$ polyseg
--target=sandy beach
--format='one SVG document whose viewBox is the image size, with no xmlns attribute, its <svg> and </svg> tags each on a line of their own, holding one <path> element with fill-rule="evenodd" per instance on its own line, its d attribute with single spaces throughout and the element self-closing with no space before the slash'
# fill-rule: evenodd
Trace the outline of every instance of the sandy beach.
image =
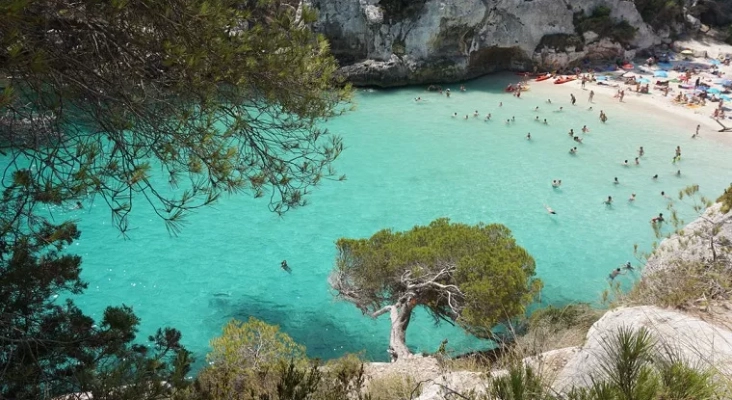
<svg viewBox="0 0 732 400">
<path fill-rule="evenodd" d="M 529 80 L 530 91 L 522 94 L 522 98 L 539 99 L 544 103 L 548 99 L 559 105 L 566 105 L 572 94 L 577 98 L 576 106 L 593 108 L 592 112 L 599 113 L 602 109 L 612 123 L 622 120 L 624 116 L 652 115 L 677 128 L 689 132 L 689 139 L 696 130 L 697 125 L 701 125 L 699 137 L 694 140 L 713 140 L 732 147 L 732 132 L 718 132 L 723 127 L 711 116 L 720 103 L 707 101 L 705 106 L 699 105 L 692 107 L 675 103 L 674 99 L 680 92 L 691 96 L 695 89 L 680 89 L 678 83 L 669 82 L 670 91 L 666 97 L 661 89 L 654 89 L 654 83 L 661 78 L 654 77 L 652 69 L 656 68 L 637 64 L 635 69 L 627 75 L 633 75 L 638 79 L 644 78 L 649 80 L 649 94 L 636 93 L 636 85 L 629 85 L 620 80 L 602 82 L 617 86 L 600 85 L 596 82 L 587 82 L 583 89 L 580 80 L 554 85 L 554 78 L 539 82 Z M 716 43 L 704 43 L 695 41 L 677 43 L 676 49 L 688 49 L 695 53 L 686 60 L 674 62 L 674 64 L 682 62 L 704 64 L 710 64 L 712 59 L 718 59 L 732 53 L 732 46 Z M 713 76 L 708 69 L 694 75 L 689 79 L 692 84 L 699 77 L 700 81 L 720 90 L 725 90 L 722 86 L 715 83 L 722 79 L 732 79 L 732 66 L 722 64 L 717 66 L 718 74 Z M 682 73 L 675 71 L 668 71 L 668 79 L 676 78 Z M 625 90 L 625 95 L 621 103 L 617 96 L 618 90 Z M 726 126 L 732 128 L 732 119 L 719 120 Z M 589 102 L 589 91 L 594 91 L 593 102 Z M 732 102 L 725 102 L 725 107 L 732 107 Z"/>
</svg>

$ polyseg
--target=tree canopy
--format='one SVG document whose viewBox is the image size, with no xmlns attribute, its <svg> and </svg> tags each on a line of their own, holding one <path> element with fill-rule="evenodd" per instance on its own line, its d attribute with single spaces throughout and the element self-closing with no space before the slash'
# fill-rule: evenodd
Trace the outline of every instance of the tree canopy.
<svg viewBox="0 0 732 400">
<path fill-rule="evenodd" d="M 507 227 L 499 224 L 484 224 L 470 225 L 452 222 L 442 217 L 425 226 L 416 226 L 407 232 L 397 232 L 387 229 L 378 232 L 368 239 L 341 239 L 337 240 L 338 256 L 329 281 L 339 297 L 354 303 L 363 312 L 374 317 L 390 312 L 392 321 L 391 350 L 394 357 L 409 354 L 403 339 L 414 306 L 422 305 L 437 321 L 444 320 L 453 321 L 471 333 L 485 337 L 496 324 L 521 314 L 541 289 L 541 282 L 533 277 L 535 273 L 535 262 L 528 252 L 518 245 Z"/>
<path fill-rule="evenodd" d="M 174 231 L 185 211 L 213 202 L 223 193 L 249 192 L 256 197 L 268 196 L 270 209 L 279 213 L 304 204 L 310 189 L 324 179 L 338 177 L 331 164 L 342 151 L 341 139 L 321 128 L 319 122 L 342 111 L 351 91 L 335 79 L 336 63 L 330 55 L 327 42 L 306 27 L 314 18 L 313 11 L 278 0 L 8 0 L 0 3 L 0 165 L 3 169 L 0 209 L 0 398 L 44 398 L 74 391 L 93 391 L 95 398 L 152 398 L 158 396 L 164 382 L 181 385 L 192 360 L 180 343 L 180 332 L 165 328 L 150 337 L 150 347 L 135 341 L 139 321 L 130 307 L 109 307 L 100 321 L 95 321 L 63 298 L 82 293 L 87 284 L 80 279 L 81 258 L 68 254 L 67 246 L 80 235 L 73 222 L 53 222 L 41 206 L 101 197 L 124 233 L 134 202 L 148 202 Z"/>
<path fill-rule="evenodd" d="M 102 0 L 13 0 L 0 3 L 0 76 L 8 77 L 0 81 L 0 152 L 11 160 L 4 179 L 18 171 L 33 201 L 59 203 L 84 196 L 99 195 L 108 203 L 123 229 L 135 195 L 147 200 L 166 221 L 178 221 L 186 210 L 215 201 L 222 193 L 248 191 L 258 197 L 268 195 L 272 211 L 281 212 L 305 204 L 305 194 L 323 179 L 336 176 L 331 164 L 342 150 L 341 139 L 320 128 L 316 122 L 338 113 L 349 98 L 348 87 L 335 87 L 337 62 L 330 56 L 328 43 L 305 26 L 314 20 L 314 12 L 276 0 Z"/>
</svg>

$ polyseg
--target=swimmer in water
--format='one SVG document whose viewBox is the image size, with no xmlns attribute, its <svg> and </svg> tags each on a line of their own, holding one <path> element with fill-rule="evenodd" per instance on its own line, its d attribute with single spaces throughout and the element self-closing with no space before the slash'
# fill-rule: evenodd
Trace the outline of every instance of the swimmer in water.
<svg viewBox="0 0 732 400">
<path fill-rule="evenodd" d="M 557 188 L 560 186 L 560 185 L 559 181 L 555 180 L 553 180 L 552 183 L 552 187 Z"/>
<path fill-rule="evenodd" d="M 458 115 L 456 111 L 452 116 L 454 118 L 456 118 Z"/>
<path fill-rule="evenodd" d="M 637 156 L 635 159 L 635 165 L 639 165 L 640 163 L 639 164 L 639 159 Z"/>
<path fill-rule="evenodd" d="M 555 214 L 557 214 L 552 208 L 547 205 L 545 205 L 545 208 L 549 214 L 557 215 Z"/>
<path fill-rule="evenodd" d="M 422 100 L 421 97 L 416 97 L 414 100 L 417 102 L 421 101 Z"/>
<path fill-rule="evenodd" d="M 478 117 L 479 115 L 478 111 L 476 110 L 475 110 L 473 115 L 474 117 Z"/>
<path fill-rule="evenodd" d="M 528 134 L 527 132 L 526 138 L 527 140 L 531 140 L 531 136 L 530 131 Z"/>
<path fill-rule="evenodd" d="M 612 281 L 613 280 L 618 276 L 622 274 L 621 269 L 619 268 L 614 269 L 616 270 L 611 271 L 611 272 L 608 277 L 608 279 Z"/>
<path fill-rule="evenodd" d="M 79 201 L 78 200 L 75 204 L 74 208 L 72 209 L 77 210 L 83 209 L 83 206 L 81 202 Z"/>
<path fill-rule="evenodd" d="M 551 99 L 547 99 L 547 104 L 552 104 Z"/>
<path fill-rule="evenodd" d="M 623 166 L 627 167 L 629 166 L 628 162 L 627 158 L 625 161 L 624 159 Z"/>
<path fill-rule="evenodd" d="M 624 266 L 624 269 L 631 271 L 635 270 L 634 269 L 634 268 L 629 260 Z"/>
<path fill-rule="evenodd" d="M 539 116 L 537 116 L 539 115 L 535 116 L 535 121 L 538 122 L 539 122 Z"/>
<path fill-rule="evenodd" d="M 503 103 L 502 105 L 502 102 L 499 102 L 499 107 L 502 107 Z"/>
<path fill-rule="evenodd" d="M 638 149 L 639 157 L 642 157 L 644 155 L 644 151 L 643 146 L 640 146 L 639 151 Z"/>
<path fill-rule="evenodd" d="M 651 223 L 655 224 L 656 223 L 660 223 L 665 221 L 665 220 L 662 213 L 658 213 L 660 214 L 658 216 L 651 219 Z"/>
<path fill-rule="evenodd" d="M 570 137 L 574 137 L 574 133 L 573 129 L 569 129 L 571 130 L 568 133 L 568 134 Z"/>
<path fill-rule="evenodd" d="M 545 125 L 548 125 L 547 119 L 544 119 L 543 122 Z"/>
<path fill-rule="evenodd" d="M 534 110 L 535 111 L 539 111 L 539 106 L 536 106 Z"/>
<path fill-rule="evenodd" d="M 508 120 L 507 118 L 506 123 L 508 126 L 511 122 L 511 120 L 509 119 Z"/>
<path fill-rule="evenodd" d="M 512 116 L 511 121 L 514 122 L 515 122 L 515 116 Z"/>
<path fill-rule="evenodd" d="M 658 178 L 658 174 L 655 174 L 652 178 L 653 180 L 657 180 Z"/>
<path fill-rule="evenodd" d="M 616 178 L 615 176 L 614 181 L 613 183 L 617 185 L 618 183 L 619 185 L 619 181 L 617 177 Z"/>
<path fill-rule="evenodd" d="M 574 148 L 570 148 L 569 153 L 574 155 L 574 153 L 575 155 L 577 151 L 577 147 L 572 147 Z"/>
<path fill-rule="evenodd" d="M 560 112 L 563 111 L 563 107 L 561 105 L 558 111 Z"/>
<path fill-rule="evenodd" d="M 485 118 L 485 120 L 490 120 L 492 115 L 489 113 L 488 113 Z"/>
<path fill-rule="evenodd" d="M 608 205 L 608 206 L 612 204 L 612 198 L 613 197 L 609 196 L 608 197 L 604 202 L 604 204 Z"/>
<path fill-rule="evenodd" d="M 589 131 L 589 130 L 585 124 L 582 129 L 583 134 L 584 133 L 588 133 Z"/>
<path fill-rule="evenodd" d="M 470 117 L 466 114 L 464 117 L 465 120 L 468 120 L 469 118 Z"/>
<path fill-rule="evenodd" d="M 281 268 L 285 271 L 289 273 L 293 272 L 292 271 L 288 264 L 286 260 L 283 260 L 281 263 Z"/>
<path fill-rule="evenodd" d="M 636 201 L 635 200 L 636 196 L 635 192 L 634 194 L 633 192 L 628 200 L 630 202 Z"/>
<path fill-rule="evenodd" d="M 678 169 L 676 175 L 677 177 L 681 176 L 681 171 L 679 170 Z"/>
</svg>

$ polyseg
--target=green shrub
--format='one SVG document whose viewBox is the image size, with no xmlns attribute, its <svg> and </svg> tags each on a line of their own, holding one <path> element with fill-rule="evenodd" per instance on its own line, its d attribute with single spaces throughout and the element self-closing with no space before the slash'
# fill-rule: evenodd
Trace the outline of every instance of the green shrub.
<svg viewBox="0 0 732 400">
<path fill-rule="evenodd" d="M 581 13 L 575 14 L 574 22 L 576 30 L 579 35 L 589 31 L 596 33 L 600 38 L 609 38 L 622 44 L 626 44 L 633 40 L 637 30 L 629 24 L 626 20 L 617 21 L 610 17 L 611 9 L 605 6 L 598 6 L 593 11 L 589 17 Z"/>
<path fill-rule="evenodd" d="M 732 208 L 732 184 L 724 192 L 716 201 L 722 203 L 721 212 L 725 213 L 729 212 Z M 732 38 L 732 26 L 730 29 L 730 38 Z"/>
</svg>

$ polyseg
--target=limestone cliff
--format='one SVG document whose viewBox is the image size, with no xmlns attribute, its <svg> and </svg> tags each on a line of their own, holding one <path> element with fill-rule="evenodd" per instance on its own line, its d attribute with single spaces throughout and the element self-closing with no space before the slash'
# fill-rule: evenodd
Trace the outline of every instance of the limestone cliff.
<svg viewBox="0 0 732 400">
<path fill-rule="evenodd" d="M 632 1 L 613 0 L 334 0 L 305 0 L 318 11 L 319 18 L 312 28 L 328 37 L 333 52 L 342 64 L 342 70 L 353 83 L 359 85 L 394 86 L 413 83 L 444 82 L 473 78 L 493 71 L 510 69 L 525 70 L 537 65 L 544 68 L 559 68 L 578 64 L 585 58 L 633 57 L 635 51 L 657 44 L 662 41 L 643 20 Z M 578 16 L 589 15 L 601 5 L 611 10 L 610 17 L 613 21 L 625 21 L 635 29 L 635 37 L 624 46 L 590 32 L 579 35 L 574 23 Z"/>
</svg>

